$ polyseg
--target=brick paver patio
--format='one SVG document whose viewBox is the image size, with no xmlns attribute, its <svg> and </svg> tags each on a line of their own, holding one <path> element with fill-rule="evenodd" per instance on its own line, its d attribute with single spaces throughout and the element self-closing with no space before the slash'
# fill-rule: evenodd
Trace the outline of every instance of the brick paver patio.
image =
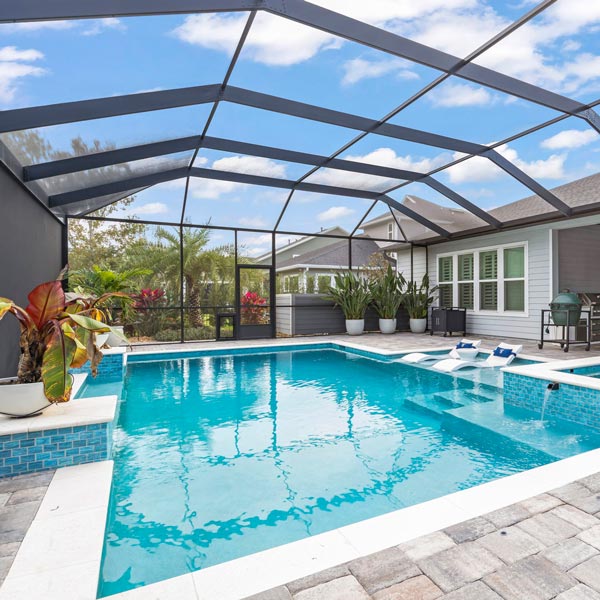
<svg viewBox="0 0 600 600">
<path fill-rule="evenodd" d="M 251 597 L 251 600 L 467 600 L 600 600 L 600 473 L 541 495 L 380 552 L 301 579 Z"/>
<path fill-rule="evenodd" d="M 3 582 L 12 564 L 18 549 L 34 518 L 54 474 L 54 471 L 45 471 L 0 480 L 0 584 Z"/>
</svg>

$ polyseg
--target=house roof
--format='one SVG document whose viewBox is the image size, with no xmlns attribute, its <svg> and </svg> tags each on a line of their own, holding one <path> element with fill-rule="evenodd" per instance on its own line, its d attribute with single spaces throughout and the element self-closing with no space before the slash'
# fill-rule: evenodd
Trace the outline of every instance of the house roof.
<svg viewBox="0 0 600 600">
<path fill-rule="evenodd" d="M 589 205 L 600 202 L 600 172 L 557 187 L 551 190 L 556 196 L 571 208 Z M 536 195 L 533 195 L 489 211 L 494 216 L 504 222 L 522 219 L 555 212 L 554 208 Z"/>
<path fill-rule="evenodd" d="M 484 222 L 470 213 L 459 208 L 443 207 L 413 195 L 406 195 L 401 204 L 426 216 L 431 221 L 440 225 L 451 233 L 468 232 L 484 226 Z M 506 225 L 516 224 L 524 220 L 533 225 L 559 213 L 549 204 L 537 195 L 533 195 L 488 211 L 493 216 Z M 569 207 L 574 209 L 596 205 L 600 211 L 600 173 L 597 173 L 554 188 L 550 191 Z M 440 236 L 434 237 L 428 229 L 418 224 L 401 214 L 394 211 L 396 217 L 410 241 L 441 240 Z M 391 216 L 388 212 L 363 224 L 363 229 L 390 221 Z M 399 243 L 392 243 L 390 247 L 401 247 Z"/>
<path fill-rule="evenodd" d="M 459 208 L 447 207 L 439 205 L 414 195 L 408 195 L 403 198 L 402 204 L 452 233 L 485 225 L 484 221 L 472 214 Z M 394 214 L 408 240 L 414 241 L 431 237 L 431 231 L 427 228 L 394 209 Z M 393 218 L 388 212 L 363 224 L 362 229 L 366 231 L 371 227 L 388 222 Z"/>
<path fill-rule="evenodd" d="M 348 240 L 343 240 L 329 245 L 323 248 L 308 252 L 287 260 L 277 263 L 277 269 L 295 266 L 338 266 L 348 268 L 349 251 Z M 365 236 L 360 236 L 352 239 L 352 261 L 353 265 L 367 265 L 372 255 L 382 250 L 374 241 Z"/>
<path fill-rule="evenodd" d="M 285 245 L 277 247 L 275 251 L 276 255 L 284 251 L 295 248 L 300 247 L 305 243 L 314 239 L 314 236 L 308 236 L 308 235 L 299 238 Z M 334 226 L 326 229 L 322 229 L 316 234 L 324 236 L 327 235 L 344 236 L 348 236 L 350 232 L 339 226 Z M 256 258 L 256 262 L 260 262 L 271 258 L 271 253 L 270 251 Z M 333 244 L 335 239 L 336 238 L 330 238 Z"/>
</svg>

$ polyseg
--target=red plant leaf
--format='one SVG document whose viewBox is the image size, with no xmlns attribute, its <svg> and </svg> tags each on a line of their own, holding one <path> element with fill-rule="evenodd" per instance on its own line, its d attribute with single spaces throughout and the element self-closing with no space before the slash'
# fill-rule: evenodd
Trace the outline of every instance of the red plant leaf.
<svg viewBox="0 0 600 600">
<path fill-rule="evenodd" d="M 60 281 L 52 281 L 38 285 L 28 294 L 29 304 L 25 310 L 29 314 L 39 330 L 49 320 L 55 317 L 64 310 L 65 304 L 65 295 Z"/>
</svg>

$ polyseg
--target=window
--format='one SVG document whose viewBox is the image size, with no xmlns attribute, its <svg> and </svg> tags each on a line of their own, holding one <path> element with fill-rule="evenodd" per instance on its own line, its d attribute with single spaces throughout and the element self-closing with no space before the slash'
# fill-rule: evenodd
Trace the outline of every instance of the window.
<svg viewBox="0 0 600 600">
<path fill-rule="evenodd" d="M 480 304 L 480 310 L 485 310 L 496 311 L 498 308 L 497 278 L 498 274 L 498 254 L 496 250 L 479 252 Z"/>
<path fill-rule="evenodd" d="M 387 236 L 389 240 L 392 240 L 394 237 L 394 224 L 392 223 L 388 223 L 387 230 Z"/>
<path fill-rule="evenodd" d="M 524 313 L 527 309 L 526 255 L 528 247 L 524 244 L 509 245 L 438 256 L 439 305 L 445 307 L 457 306 L 478 312 L 485 311 L 508 313 Z"/>
<path fill-rule="evenodd" d="M 474 309 L 474 256 L 471 252 L 471 254 L 458 255 L 458 304 L 459 308 Z"/>
<path fill-rule="evenodd" d="M 525 310 L 525 253 L 523 247 L 517 247 L 504 249 L 504 305 L 505 311 L 517 311 L 521 312 Z"/>
<path fill-rule="evenodd" d="M 451 256 L 439 257 L 438 269 L 439 297 L 439 305 L 443 307 L 453 307 L 453 257 Z"/>
</svg>

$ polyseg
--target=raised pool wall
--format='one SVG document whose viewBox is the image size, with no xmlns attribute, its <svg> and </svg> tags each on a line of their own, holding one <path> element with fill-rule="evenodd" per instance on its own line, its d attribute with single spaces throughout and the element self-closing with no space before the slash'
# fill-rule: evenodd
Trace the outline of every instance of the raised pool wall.
<svg viewBox="0 0 600 600">
<path fill-rule="evenodd" d="M 47 409 L 43 415 L 21 419 L 3 419 L 0 423 L 0 478 L 92 462 L 110 460 L 114 424 L 116 417 L 116 397 L 108 396 L 101 398 L 91 398 L 73 399 L 62 405 L 56 405 Z M 104 351 L 104 356 L 98 368 L 98 379 L 105 381 L 117 381 L 124 376 L 126 357 L 125 348 L 116 348 Z M 78 376 L 76 389 L 83 385 L 84 375 L 90 374 L 89 365 L 79 369 L 73 369 L 72 373 Z M 76 396 L 77 390 L 72 395 Z"/>
<path fill-rule="evenodd" d="M 600 379 L 588 375 L 600 371 L 600 359 L 579 359 L 571 361 L 559 361 L 504 369 L 504 400 L 506 404 L 526 409 L 540 415 L 546 398 L 545 415 L 594 428 L 600 430 Z M 552 384 L 558 384 L 558 389 L 547 391 Z"/>
</svg>

